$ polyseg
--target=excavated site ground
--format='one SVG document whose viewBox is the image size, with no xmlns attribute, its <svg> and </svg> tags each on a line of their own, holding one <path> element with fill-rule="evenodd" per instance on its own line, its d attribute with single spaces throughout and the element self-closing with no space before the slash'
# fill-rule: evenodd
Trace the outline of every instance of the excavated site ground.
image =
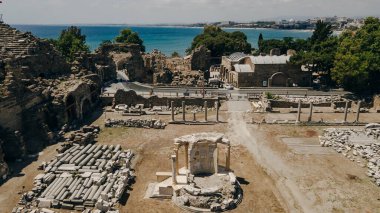
<svg viewBox="0 0 380 213">
<path fill-rule="evenodd" d="M 171 171 L 170 156 L 173 150 L 173 139 L 180 136 L 200 132 L 223 132 L 230 140 L 232 145 L 231 154 L 231 166 L 241 183 L 244 194 L 242 203 L 231 212 L 355 212 L 380 212 L 380 189 L 365 175 L 366 169 L 351 161 L 327 147 L 320 147 L 318 143 L 318 137 L 326 127 L 307 127 L 260 124 L 249 124 L 253 119 L 258 120 L 262 119 L 266 114 L 248 113 L 251 103 L 243 101 L 230 101 L 222 105 L 220 114 L 221 120 L 226 122 L 215 125 L 200 125 L 196 126 L 174 125 L 169 125 L 164 129 L 112 128 L 103 128 L 105 118 L 129 118 L 117 113 L 108 112 L 99 117 L 94 123 L 101 126 L 102 130 L 98 138 L 98 144 L 121 144 L 124 149 L 133 149 L 137 155 L 135 159 L 136 181 L 125 200 L 120 206 L 120 212 L 184 212 L 168 200 L 144 199 L 148 184 L 156 181 L 156 171 Z M 42 161 L 47 161 L 54 157 L 57 144 L 43 150 L 36 160 L 24 167 L 20 173 L 0 186 L 0 212 L 10 212 L 17 203 L 20 197 L 18 193 L 24 185 L 26 190 L 30 190 L 33 186 L 33 179 L 40 171 L 36 170 Z M 144 116 L 140 118 L 153 118 L 160 119 L 166 122 L 170 121 L 170 114 L 161 116 Z M 379 114 L 363 115 L 363 120 L 375 121 L 374 115 L 380 118 Z M 341 120 L 342 114 L 335 114 L 331 113 L 325 118 Z M 215 112 L 209 112 L 209 120 L 215 120 Z M 197 113 L 197 119 L 203 120 L 203 113 Z M 179 159 L 180 165 L 184 165 L 184 159 Z M 180 114 L 175 117 L 179 120 L 183 117 Z M 187 114 L 188 119 L 192 119 L 192 114 Z M 223 149 L 219 154 L 223 157 Z M 303 120 L 308 117 L 303 115 Z"/>
</svg>

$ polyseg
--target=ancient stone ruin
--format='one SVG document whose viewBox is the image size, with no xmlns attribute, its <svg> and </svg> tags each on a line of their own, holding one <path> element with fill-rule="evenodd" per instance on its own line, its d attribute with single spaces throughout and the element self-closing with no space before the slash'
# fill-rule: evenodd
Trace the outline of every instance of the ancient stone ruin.
<svg viewBox="0 0 380 213">
<path fill-rule="evenodd" d="M 380 134 L 380 124 L 368 124 L 365 129 L 331 128 L 325 129 L 323 135 L 319 137 L 321 146 L 327 147 L 331 147 L 339 153 L 351 160 L 357 163 L 363 167 L 367 167 L 368 169 L 367 175 L 372 178 L 377 185 L 380 186 L 380 142 L 379 138 Z"/>
<path fill-rule="evenodd" d="M 30 210 L 35 207 L 42 208 L 51 208 L 73 210 L 97 209 L 101 212 L 109 212 L 115 209 L 117 203 L 121 198 L 128 186 L 134 178 L 133 172 L 130 168 L 132 159 L 134 155 L 130 150 L 122 150 L 121 146 L 96 145 L 89 144 L 85 146 L 76 144 L 62 153 L 57 155 L 54 159 L 47 163 L 43 163 L 40 168 L 45 171 L 34 178 L 34 187 L 31 192 L 24 193 L 19 203 L 25 206 L 18 209 Z"/>
<path fill-rule="evenodd" d="M 0 23 L 0 142 L 1 146 L 0 153 L 0 177 L 6 178 L 8 171 L 5 161 L 10 161 L 24 158 L 27 154 L 39 152 L 43 147 L 57 142 L 62 137 L 59 133 L 63 126 L 68 124 L 68 128 L 77 128 L 85 118 L 90 116 L 93 109 L 98 105 L 102 84 L 116 79 L 116 70 L 124 71 L 133 79 L 151 79 L 145 73 L 143 60 L 139 48 L 132 45 L 118 44 L 111 44 L 103 45 L 93 53 L 78 52 L 73 62 L 67 62 L 61 54 L 47 41 L 36 37 L 29 33 L 24 33 L 17 30 L 4 23 Z"/>
<path fill-rule="evenodd" d="M 148 128 L 157 129 L 163 129 L 166 127 L 166 123 L 162 122 L 161 120 L 151 119 L 146 120 L 142 119 L 129 119 L 123 120 L 107 119 L 105 122 L 105 127 L 128 127 L 141 128 L 145 128 L 150 129 Z"/>
<path fill-rule="evenodd" d="M 219 212 L 235 208 L 242 201 L 242 190 L 236 176 L 230 168 L 230 142 L 219 133 L 200 133 L 196 134 L 183 136 L 175 139 L 175 144 L 174 153 L 171 157 L 172 163 L 172 172 L 156 172 L 158 182 L 149 186 L 147 193 L 151 198 L 171 198 L 176 205 L 185 210 L 200 212 L 206 212 L 210 211 Z M 182 146 L 185 152 L 185 164 L 183 168 L 179 164 L 179 151 Z M 221 147 L 225 147 L 225 165 L 219 165 L 220 156 L 218 151 Z"/>
</svg>

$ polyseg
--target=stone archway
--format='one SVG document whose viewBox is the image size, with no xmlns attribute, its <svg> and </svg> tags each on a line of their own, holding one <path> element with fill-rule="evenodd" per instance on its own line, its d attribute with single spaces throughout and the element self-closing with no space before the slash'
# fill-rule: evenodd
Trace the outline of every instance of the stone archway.
<svg viewBox="0 0 380 213">
<path fill-rule="evenodd" d="M 77 115 L 77 111 L 76 100 L 74 96 L 72 95 L 68 95 L 66 99 L 66 105 L 65 103 L 66 111 L 68 122 L 74 121 L 74 120 L 78 119 Z"/>
<path fill-rule="evenodd" d="M 282 72 L 278 72 L 274 74 L 269 78 L 270 85 L 268 86 L 275 87 L 285 87 L 289 86 L 287 84 L 288 79 L 286 75 Z"/>
</svg>

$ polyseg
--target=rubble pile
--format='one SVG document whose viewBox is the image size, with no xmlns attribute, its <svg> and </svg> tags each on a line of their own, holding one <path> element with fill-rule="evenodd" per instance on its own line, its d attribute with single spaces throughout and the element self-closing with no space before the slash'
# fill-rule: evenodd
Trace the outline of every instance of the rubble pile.
<svg viewBox="0 0 380 213">
<path fill-rule="evenodd" d="M 180 189 L 176 194 L 173 200 L 180 206 L 187 207 L 190 209 L 198 208 L 199 209 L 207 209 L 213 212 L 221 212 L 226 210 L 233 209 L 241 202 L 242 198 L 242 192 L 239 184 L 236 180 L 236 176 L 232 173 L 228 173 L 230 174 L 224 177 L 222 176 L 218 177 L 218 180 L 215 180 L 216 177 L 208 177 L 213 179 L 213 183 L 207 184 L 209 187 L 204 186 L 204 184 L 198 185 L 195 180 L 190 184 Z"/>
<path fill-rule="evenodd" d="M 100 127 L 96 125 L 93 125 L 89 126 L 83 126 L 80 130 L 70 133 L 66 138 L 66 142 L 70 142 L 78 144 L 86 145 L 94 142 L 96 138 L 100 131 Z"/>
<path fill-rule="evenodd" d="M 146 120 L 142 119 L 133 119 L 121 120 L 111 119 L 107 119 L 105 122 L 105 127 L 125 127 L 144 128 L 162 129 L 166 129 L 165 128 L 167 124 L 161 121 L 162 120 L 150 119 Z"/>
<path fill-rule="evenodd" d="M 190 105 L 186 105 L 186 111 L 190 111 L 194 113 L 204 112 L 205 110 L 203 106 Z M 208 106 L 207 111 L 216 111 L 216 108 L 214 107 L 209 107 Z M 179 112 L 182 112 L 182 107 L 176 107 L 175 110 Z"/>
<path fill-rule="evenodd" d="M 366 128 L 365 130 L 355 129 L 344 129 L 328 128 L 330 129 L 325 129 L 323 135 L 319 137 L 321 146 L 327 147 L 331 147 L 339 153 L 341 153 L 350 160 L 355 161 L 363 166 L 368 168 L 367 176 L 373 178 L 375 183 L 380 187 L 380 143 L 379 139 L 380 133 L 380 128 Z M 361 138 L 358 141 L 357 138 Z"/>
<path fill-rule="evenodd" d="M 128 150 L 122 150 L 120 145 L 113 146 L 88 144 L 87 146 L 75 145 L 61 154 L 58 154 L 55 159 L 48 163 L 44 163 L 41 167 L 45 172 L 34 177 L 34 188 L 29 192 L 25 193 L 20 201 L 20 204 L 30 205 L 41 208 L 55 208 L 84 211 L 87 208 L 93 209 L 94 207 L 102 212 L 109 212 L 109 210 L 113 210 L 116 204 L 121 198 L 127 187 L 135 177 L 130 168 L 132 159 L 134 155 L 132 151 Z"/>
<path fill-rule="evenodd" d="M 279 96 L 281 99 L 282 100 L 290 102 L 297 103 L 298 103 L 300 99 L 302 103 L 311 103 L 315 104 L 326 103 L 343 101 L 347 101 L 345 99 L 340 96 L 309 96 L 305 97 L 287 96 Z"/>
</svg>

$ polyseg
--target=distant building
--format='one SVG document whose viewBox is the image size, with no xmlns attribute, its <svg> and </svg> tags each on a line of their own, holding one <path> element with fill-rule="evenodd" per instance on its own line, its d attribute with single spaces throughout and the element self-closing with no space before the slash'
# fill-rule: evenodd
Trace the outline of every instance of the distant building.
<svg viewBox="0 0 380 213">
<path fill-rule="evenodd" d="M 220 76 L 221 80 L 236 87 L 290 87 L 295 85 L 303 87 L 307 87 L 311 85 L 311 72 L 306 71 L 302 71 L 301 66 L 295 65 L 289 63 L 291 55 L 285 55 L 277 56 L 273 55 L 265 56 L 250 56 L 240 53 L 235 53 L 231 55 L 222 57 L 222 61 L 220 69 Z"/>
</svg>

